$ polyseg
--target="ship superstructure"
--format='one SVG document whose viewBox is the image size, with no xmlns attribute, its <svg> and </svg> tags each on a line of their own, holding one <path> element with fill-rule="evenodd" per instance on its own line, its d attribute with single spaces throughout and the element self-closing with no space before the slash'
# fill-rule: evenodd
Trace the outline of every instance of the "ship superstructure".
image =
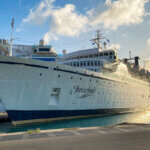
<svg viewBox="0 0 150 150">
<path fill-rule="evenodd" d="M 63 56 L 59 61 L 60 64 L 63 64 L 75 67 L 78 67 L 93 71 L 98 72 L 100 72 L 105 64 L 116 62 L 118 61 L 117 51 L 114 46 L 113 50 L 112 48 L 107 49 L 106 44 L 106 42 L 102 43 L 104 44 L 104 48 L 102 48 L 100 44 L 100 40 L 104 38 L 100 35 L 100 31 L 98 29 L 97 34 L 97 38 L 91 40 L 97 45 L 97 48 L 93 48 L 89 49 L 76 51 L 71 53 L 69 53 Z"/>
</svg>

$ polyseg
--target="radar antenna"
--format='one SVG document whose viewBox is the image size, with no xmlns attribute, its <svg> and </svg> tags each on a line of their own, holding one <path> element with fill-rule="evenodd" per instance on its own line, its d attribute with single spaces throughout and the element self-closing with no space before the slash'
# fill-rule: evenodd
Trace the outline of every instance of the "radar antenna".
<svg viewBox="0 0 150 150">
<path fill-rule="evenodd" d="M 95 45 L 96 43 L 97 47 L 99 50 L 100 52 L 102 50 L 102 46 L 101 48 L 100 41 L 101 39 L 105 39 L 106 38 L 102 36 L 101 31 L 102 30 L 97 30 L 97 37 L 96 38 L 89 40 L 92 41 Z"/>
</svg>

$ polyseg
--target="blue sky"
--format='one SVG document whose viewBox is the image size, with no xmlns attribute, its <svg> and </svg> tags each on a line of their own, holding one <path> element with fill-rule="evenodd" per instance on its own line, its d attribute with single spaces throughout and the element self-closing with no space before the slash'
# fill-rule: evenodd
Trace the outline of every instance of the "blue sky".
<svg viewBox="0 0 150 150">
<path fill-rule="evenodd" d="M 103 35 L 107 37 L 110 41 L 110 45 L 113 46 L 115 45 L 118 50 L 119 57 L 127 57 L 130 49 L 133 55 L 140 55 L 141 57 L 150 58 L 150 0 L 84 0 L 0 0 L 0 17 L 1 23 L 0 34 L 0 38 L 10 39 L 11 27 L 11 19 L 14 18 L 15 22 L 14 38 L 20 38 L 13 43 L 22 44 L 37 44 L 39 40 L 43 38 L 49 44 L 53 45 L 53 46 L 59 54 L 64 48 L 69 52 L 81 49 L 93 47 L 90 41 L 96 34 L 96 29 L 103 29 Z"/>
</svg>

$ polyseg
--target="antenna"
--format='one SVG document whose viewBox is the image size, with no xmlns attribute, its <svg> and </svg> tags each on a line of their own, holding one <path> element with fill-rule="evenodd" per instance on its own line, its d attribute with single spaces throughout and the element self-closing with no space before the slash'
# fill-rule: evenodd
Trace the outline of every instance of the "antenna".
<svg viewBox="0 0 150 150">
<path fill-rule="evenodd" d="M 13 35 L 14 23 L 14 18 L 12 18 L 11 28 L 12 26 L 11 35 L 10 43 L 11 41 L 10 45 L 9 56 L 12 56 L 12 49 L 13 39 Z"/>
<path fill-rule="evenodd" d="M 89 40 L 96 44 L 99 51 L 101 50 L 100 41 L 100 40 L 105 38 L 106 37 L 102 37 L 101 32 L 101 30 L 97 30 L 97 37 L 93 39 Z"/>
<path fill-rule="evenodd" d="M 131 60 L 132 59 L 131 56 L 131 51 L 129 51 L 129 59 Z"/>
</svg>

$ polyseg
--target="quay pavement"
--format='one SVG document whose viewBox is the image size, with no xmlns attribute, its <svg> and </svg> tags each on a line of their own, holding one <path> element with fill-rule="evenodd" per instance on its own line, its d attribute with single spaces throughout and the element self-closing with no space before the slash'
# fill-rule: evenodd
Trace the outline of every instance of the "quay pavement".
<svg viewBox="0 0 150 150">
<path fill-rule="evenodd" d="M 120 124 L 122 125 L 117 125 L 105 127 L 100 127 L 80 128 L 64 129 L 52 130 L 34 131 L 21 133 L 1 134 L 0 135 L 0 150 L 9 150 L 7 149 L 16 150 L 149 150 L 150 148 L 150 125 L 138 124 Z"/>
</svg>

